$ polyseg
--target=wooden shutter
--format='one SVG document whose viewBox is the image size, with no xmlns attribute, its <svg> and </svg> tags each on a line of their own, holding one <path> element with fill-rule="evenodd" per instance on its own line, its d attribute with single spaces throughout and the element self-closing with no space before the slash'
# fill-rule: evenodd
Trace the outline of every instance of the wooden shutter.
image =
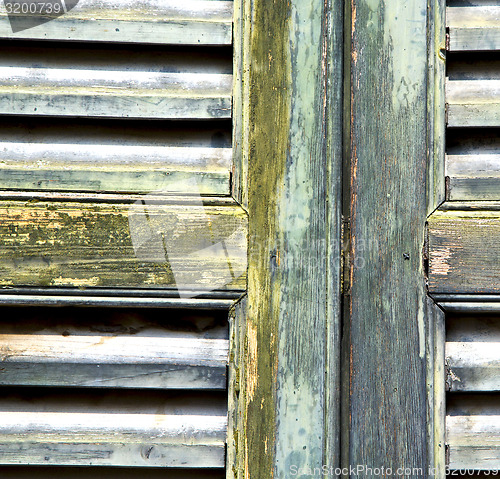
<svg viewBox="0 0 500 479">
<path fill-rule="evenodd" d="M 246 288 L 246 212 L 231 195 L 235 191 L 232 131 L 233 51 L 233 1 L 88 1 L 82 0 L 65 14 L 29 29 L 18 28 L 26 18 L 0 14 L 0 353 L 2 358 L 0 416 L 0 476 L 44 474 L 38 469 L 18 466 L 57 465 L 50 476 L 86 474 L 69 466 L 95 467 L 87 473 L 99 478 L 98 466 L 176 468 L 168 477 L 222 477 L 225 464 L 227 416 L 228 313 Z M 129 469 L 123 469 L 125 477 L 138 477 Z"/>
<path fill-rule="evenodd" d="M 498 314 L 500 310 L 500 211 L 500 147 L 498 136 L 500 125 L 499 69 L 500 65 L 500 8 L 496 2 L 449 0 L 446 11 L 446 23 L 448 31 L 446 62 L 446 89 L 446 154 L 445 159 L 446 201 L 429 219 L 429 289 L 446 313 L 446 340 L 445 357 L 447 401 L 446 424 L 447 464 L 450 469 L 485 471 L 497 470 L 500 466 L 499 393 L 498 370 L 500 363 L 500 351 L 498 347 Z"/>
</svg>

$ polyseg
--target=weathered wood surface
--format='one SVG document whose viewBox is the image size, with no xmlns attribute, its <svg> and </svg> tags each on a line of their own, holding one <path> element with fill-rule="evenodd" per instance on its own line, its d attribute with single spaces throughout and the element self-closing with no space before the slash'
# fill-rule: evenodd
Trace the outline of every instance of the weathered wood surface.
<svg viewBox="0 0 500 479">
<path fill-rule="evenodd" d="M 122 48 L 115 51 L 109 48 L 70 49 L 65 46 L 54 47 L 49 50 L 22 44 L 3 55 L 0 64 L 0 114 L 84 117 L 179 119 L 218 119 L 231 117 L 231 98 L 232 82 L 231 65 L 216 52 L 204 55 L 200 53 L 162 52 L 154 48 L 146 53 Z"/>
<path fill-rule="evenodd" d="M 52 286 L 175 287 L 183 291 L 195 290 L 246 289 L 246 214 L 238 205 L 218 206 L 203 205 L 201 201 L 164 196 L 159 202 L 146 196 L 132 204 L 0 201 L 0 284 L 4 286 Z"/>
<path fill-rule="evenodd" d="M 496 127 L 500 125 L 500 80 L 484 79 L 486 80 L 448 80 L 446 84 L 447 122 L 449 127 Z"/>
<path fill-rule="evenodd" d="M 348 290 L 345 301 L 346 381 L 345 391 L 349 401 L 345 414 L 344 432 L 349 438 L 345 448 L 344 464 L 391 468 L 406 467 L 427 471 L 433 460 L 433 441 L 429 436 L 428 386 L 432 378 L 427 378 L 426 348 L 428 332 L 425 282 L 422 260 L 427 203 L 426 190 L 428 143 L 428 92 L 428 71 L 427 2 L 423 0 L 386 0 L 376 1 L 354 0 L 346 22 L 350 29 L 347 73 L 349 102 L 345 110 L 348 131 L 347 156 L 350 163 L 345 217 L 350 219 L 349 232 Z M 425 477 L 426 471 L 422 475 L 413 473 L 412 477 Z M 429 51 L 436 53 L 434 45 Z"/>
<path fill-rule="evenodd" d="M 57 466 L 53 467 L 41 466 L 0 466 L 0 474 L 3 479 L 32 479 L 35 477 L 38 479 L 66 479 L 69 477 L 76 479 L 144 479 L 144 470 L 136 468 L 84 467 L 67 467 Z M 148 479 L 224 479 L 225 475 L 224 471 L 216 469 L 210 469 L 206 470 L 200 469 L 172 469 L 159 468 L 155 469 L 148 469 L 147 474 Z"/>
<path fill-rule="evenodd" d="M 459 396 L 450 396 L 448 403 L 448 408 L 446 420 L 447 442 L 449 449 L 449 465 L 451 469 L 466 469 L 485 470 L 500 469 L 500 412 L 498 399 L 494 397 L 478 396 Z"/>
<path fill-rule="evenodd" d="M 0 402 L 0 464 L 93 465 L 164 467 L 223 467 L 225 453 L 226 409 L 221 398 L 171 397 L 160 394 L 143 395 L 111 393 L 105 396 L 84 396 L 80 393 L 66 392 L 59 397 L 42 394 L 38 397 L 16 396 L 4 396 Z"/>
<path fill-rule="evenodd" d="M 228 310 L 234 303 L 235 299 L 222 299 L 217 297 L 220 290 L 215 292 L 199 290 L 183 291 L 185 297 L 181 298 L 175 297 L 145 297 L 141 298 L 127 297 L 117 297 L 115 291 L 108 292 L 109 296 L 99 296 L 83 295 L 83 288 L 75 288 L 74 295 L 54 295 L 54 290 L 49 286 L 38 295 L 26 294 L 23 288 L 15 294 L 5 294 L 5 291 L 0 291 L 0 305 L 15 306 L 33 306 L 44 307 L 63 306 L 129 308 L 162 308 L 169 309 Z M 238 291 L 236 295 L 241 296 L 244 291 Z M 91 288 L 95 292 L 100 288 Z"/>
<path fill-rule="evenodd" d="M 464 312 L 459 315 L 450 315 L 447 324 L 446 359 L 448 371 L 447 385 L 451 391 L 465 392 L 484 391 L 500 391 L 500 317 L 496 316 Z"/>
<path fill-rule="evenodd" d="M 428 219 L 429 277 L 429 289 L 431 293 L 462 293 L 491 294 L 500 292 L 500 244 L 498 240 L 500 233 L 500 211 L 437 211 Z"/>
<path fill-rule="evenodd" d="M 500 50 L 500 6 L 479 6 L 458 7 L 448 7 L 446 13 L 447 24 L 450 36 L 449 47 L 451 51 Z"/>
<path fill-rule="evenodd" d="M 228 194 L 230 186 L 230 173 L 232 153 L 230 148 L 209 148 L 196 146 L 186 147 L 139 145 L 91 144 L 73 143 L 41 143 L 0 141 L 0 184 L 3 189 L 88 191 L 111 192 L 138 192 L 147 193 L 158 190 L 171 193 Z M 197 187 L 193 192 L 193 181 Z"/>
<path fill-rule="evenodd" d="M 446 6 L 443 0 L 434 0 L 429 3 L 429 16 L 431 20 L 428 25 L 428 99 L 428 142 L 430 151 L 429 160 L 429 167 L 427 173 L 427 215 L 431 214 L 439 205 L 445 201 L 445 195 L 446 191 L 444 170 L 445 166 L 445 138 L 446 134 L 445 107 L 445 81 L 447 67 L 446 62 L 446 33 L 445 16 Z"/>
<path fill-rule="evenodd" d="M 64 335 L 53 335 L 4 334 L 0 335 L 0 385 L 46 385 L 143 388 L 198 389 L 226 389 L 226 371 L 228 347 L 227 340 L 215 340 L 196 338 L 169 337 L 165 335 L 158 337 L 142 337 L 123 335 L 105 336 L 95 335 L 75 335 L 66 330 Z"/>
<path fill-rule="evenodd" d="M 128 468 L 122 467 L 118 468 L 110 467 L 67 467 L 59 466 L 55 467 L 39 466 L 0 466 L 0 473 L 3 479 L 32 479 L 35 477 L 38 479 L 66 479 L 70 477 L 74 479 L 142 479 L 144 476 L 144 470 L 139 468 Z M 177 469 L 151 468 L 147 470 L 147 475 L 149 479 L 224 479 L 225 475 L 223 470 L 217 469 Z"/>
<path fill-rule="evenodd" d="M 447 139 L 446 174 L 448 178 L 448 199 L 452 201 L 477 201 L 484 200 L 491 201 L 500 200 L 500 138 L 496 129 L 482 129 L 480 130 L 472 130 L 465 136 L 461 130 L 456 131 L 450 130 Z"/>
<path fill-rule="evenodd" d="M 143 0 L 139 1 L 121 0 L 117 1 L 103 0 L 87 0 L 79 2 L 62 16 L 51 16 L 46 13 L 38 15 L 31 24 L 25 15 L 11 15 L 10 23 L 6 9 L 2 9 L 0 16 L 0 38 L 11 38 L 37 40 L 64 40 L 98 42 L 166 44 L 215 45 L 230 45 L 232 41 L 232 1 L 220 1 L 200 0 L 180 2 L 173 0 Z M 33 25 L 29 30 L 24 28 Z"/>
<path fill-rule="evenodd" d="M 246 74 L 243 101 L 248 137 L 243 139 L 243 148 L 248 156 L 248 199 L 250 248 L 248 306 L 243 348 L 245 361 L 240 388 L 243 437 L 238 442 L 238 452 L 241 463 L 237 477 L 253 479 L 310 476 L 309 468 L 339 466 L 339 395 L 340 217 L 340 190 L 342 155 L 342 47 L 343 1 L 321 2 L 309 0 L 258 0 L 244 3 L 245 38 L 248 43 L 243 61 Z"/>
</svg>

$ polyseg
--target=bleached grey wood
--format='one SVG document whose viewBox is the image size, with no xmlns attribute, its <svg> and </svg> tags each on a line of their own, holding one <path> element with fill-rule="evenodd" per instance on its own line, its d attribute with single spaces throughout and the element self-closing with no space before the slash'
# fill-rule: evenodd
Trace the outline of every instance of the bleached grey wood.
<svg viewBox="0 0 500 479">
<path fill-rule="evenodd" d="M 227 420 L 225 410 L 217 400 L 215 406 L 205 402 L 176 399 L 143 397 L 143 402 L 131 401 L 115 394 L 108 397 L 105 401 L 65 395 L 59 400 L 49 397 L 27 399 L 16 397 L 3 398 L 0 402 L 0 464 L 110 465 L 117 466 L 181 467 L 224 467 L 224 446 Z"/>
<path fill-rule="evenodd" d="M 185 291 L 187 298 L 163 297 L 147 297 L 143 298 L 131 297 L 102 296 L 76 295 L 53 295 L 51 291 L 44 291 L 48 294 L 40 294 L 36 295 L 28 294 L 18 291 L 19 294 L 0 294 L 0 305 L 7 305 L 48 307 L 53 306 L 74 306 L 97 307 L 130 308 L 162 308 L 183 309 L 188 308 L 200 310 L 223 309 L 229 309 L 234 302 L 234 299 L 220 299 L 216 297 L 214 299 L 197 299 L 198 293 L 205 293 L 205 296 L 210 296 L 211 292 L 191 290 L 193 291 Z M 219 292 L 212 292 L 217 297 Z M 107 294 L 112 294 L 109 290 Z"/>
<path fill-rule="evenodd" d="M 205 73 L 196 74 L 190 73 L 136 72 L 107 70 L 86 70 L 75 68 L 29 68 L 13 66 L 14 67 L 0 67 L 0 114 L 101 117 L 135 118 L 192 119 L 227 118 L 231 117 L 231 90 L 232 75 Z"/>
<path fill-rule="evenodd" d="M 500 469 L 500 403 L 495 395 L 471 395 L 453 394 L 448 396 L 448 405 L 446 421 L 447 443 L 449 450 L 449 465 L 451 469 L 472 469 L 479 470 Z"/>
<path fill-rule="evenodd" d="M 5 8 L 0 11 L 0 37 L 5 38 L 48 40 L 59 40 L 136 43 L 211 45 L 230 45 L 232 40 L 232 1 L 215 1 L 191 0 L 180 2 L 173 0 L 142 0 L 138 1 L 124 0 L 113 1 L 109 0 L 81 0 L 76 6 L 63 15 L 47 23 L 24 30 L 13 32 Z M 14 30 L 23 29 L 25 19 L 21 17 L 13 20 Z"/>
<path fill-rule="evenodd" d="M 83 467 L 68 467 L 56 466 L 52 467 L 42 466 L 0 466 L 0 474 L 3 479 L 85 479 L 144 479 L 144 470 L 137 468 Z M 224 479 L 225 475 L 223 470 L 217 469 L 172 469 L 158 468 L 156 469 L 148 469 L 147 474 L 148 479 Z"/>
<path fill-rule="evenodd" d="M 467 342 L 454 342 L 448 341 L 446 344 L 446 355 L 449 372 L 448 382 L 450 386 L 450 391 L 500 391 L 500 342 L 483 342 L 479 341 Z"/>
<path fill-rule="evenodd" d="M 156 336 L 119 335 L 107 336 L 96 334 L 71 334 L 66 330 L 64 335 L 56 334 L 0 334 L 0 358 L 2 365 L 0 372 L 0 385 L 42 385 L 143 388 L 199 389 L 225 389 L 228 346 L 227 340 L 219 339 L 203 339 L 200 334 L 196 337 L 177 337 L 167 332 Z"/>
<path fill-rule="evenodd" d="M 447 123 L 449 127 L 487 127 L 500 126 L 500 80 L 448 80 L 446 83 L 446 89 L 447 115 L 448 119 Z"/>
<path fill-rule="evenodd" d="M 482 154 L 479 150 L 476 154 L 447 155 L 446 160 L 446 175 L 449 179 L 448 186 L 448 199 L 452 201 L 500 200 L 500 153 L 496 154 Z"/>
<path fill-rule="evenodd" d="M 447 8 L 446 17 L 450 35 L 449 48 L 452 51 L 496 50 L 500 49 L 500 6 L 481 6 L 451 7 Z"/>
<path fill-rule="evenodd" d="M 196 181 L 197 193 L 202 194 L 229 194 L 232 152 L 230 148 L 211 148 L 192 146 L 177 147 L 145 145 L 133 145 L 62 143 L 37 143 L 0 141 L 0 183 L 3 188 L 28 189 L 114 191 L 148 192 L 158 190 L 166 192 L 189 193 L 193 189 L 192 182 Z"/>
</svg>

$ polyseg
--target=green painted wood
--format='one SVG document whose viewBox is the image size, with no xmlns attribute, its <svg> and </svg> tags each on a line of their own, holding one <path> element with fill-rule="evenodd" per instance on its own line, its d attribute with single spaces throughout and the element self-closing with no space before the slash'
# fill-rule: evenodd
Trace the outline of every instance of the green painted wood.
<svg viewBox="0 0 500 479">
<path fill-rule="evenodd" d="M 338 350 L 340 263 L 340 147 L 341 143 L 340 104 L 342 52 L 339 45 L 342 34 L 342 3 L 296 0 L 271 2 L 260 0 L 245 3 L 245 23 L 249 45 L 244 67 L 248 72 L 248 89 L 244 104 L 248 118 L 248 163 L 249 259 L 248 317 L 245 328 L 245 367 L 242 380 L 244 437 L 239 443 L 242 477 L 247 478 L 269 478 L 310 477 L 312 468 L 339 464 L 338 445 Z"/>
<path fill-rule="evenodd" d="M 17 39 L 101 42 L 200 45 L 230 45 L 232 41 L 232 1 L 221 1 L 199 0 L 188 2 L 183 4 L 172 0 L 159 2 L 148 0 L 133 3 L 123 0 L 112 2 L 104 0 L 92 0 L 79 3 L 65 14 L 40 25 L 25 30 L 28 20 L 24 15 L 13 15 L 9 21 L 6 8 L 0 13 L 0 38 L 13 38 Z M 12 2 L 14 10 L 16 2 Z"/>
<path fill-rule="evenodd" d="M 346 441 L 344 455 L 345 464 L 392 468 L 421 468 L 422 472 L 407 475 L 411 477 L 426 477 L 432 460 L 428 434 L 428 389 L 426 351 L 426 294 L 422 255 L 427 207 L 426 188 L 427 166 L 427 83 L 428 75 L 427 0 L 413 0 L 402 3 L 398 0 L 353 0 L 349 21 L 349 53 L 346 119 L 350 185 L 345 201 L 346 215 L 350 221 L 349 235 L 350 243 L 345 323 L 348 377 L 346 391 L 349 401 L 345 413 Z"/>
<path fill-rule="evenodd" d="M 500 292 L 500 285 L 498 281 L 500 274 L 500 245 L 498 240 L 500 233 L 500 211 L 468 211 L 452 210 L 450 211 L 437 211 L 428 219 L 429 231 L 429 289 L 431 293 L 459 293 L 492 294 Z"/>
<path fill-rule="evenodd" d="M 134 204 L 114 203 L 99 203 L 16 201 L 4 201 L 0 203 L 0 283 L 4 286 L 21 286 L 176 287 L 185 290 L 246 289 L 246 213 L 238 206 L 229 202 L 220 206 L 210 206 L 189 198 L 143 196 Z"/>
</svg>

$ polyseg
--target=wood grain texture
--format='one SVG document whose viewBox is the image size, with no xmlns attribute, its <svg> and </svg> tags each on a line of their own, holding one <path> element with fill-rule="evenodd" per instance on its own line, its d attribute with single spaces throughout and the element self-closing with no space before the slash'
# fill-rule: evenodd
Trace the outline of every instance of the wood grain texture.
<svg viewBox="0 0 500 479">
<path fill-rule="evenodd" d="M 346 139 L 350 184 L 345 201 L 345 215 L 350 221 L 349 236 L 350 242 L 345 324 L 348 405 L 345 411 L 345 464 L 392 468 L 404 467 L 421 468 L 421 473 L 413 473 L 411 477 L 425 477 L 432 460 L 428 429 L 428 390 L 426 352 L 427 335 L 425 282 L 421 255 L 424 242 L 425 219 L 427 210 L 426 186 L 427 170 L 427 86 L 428 74 L 427 1 L 413 0 L 402 3 L 398 0 L 365 1 L 354 0 L 347 22 L 349 26 L 348 103 L 346 107 Z"/>
<path fill-rule="evenodd" d="M 462 211 L 452 210 L 450 211 L 437 211 L 428 219 L 429 235 L 429 290 L 433 293 L 474 293 L 479 294 L 498 293 L 500 289 L 498 279 L 500 275 L 500 264 L 498 260 L 500 255 L 498 237 L 500 233 L 500 211 Z"/>
<path fill-rule="evenodd" d="M 231 117 L 231 98 L 232 80 L 230 56 L 225 58 L 218 52 L 194 52 L 164 51 L 154 47 L 143 54 L 140 50 L 122 47 L 114 49 L 106 46 L 101 49 L 95 46 L 71 48 L 63 44 L 47 49 L 23 43 L 12 48 L 4 47 L 8 50 L 0 60 L 0 113 L 12 115 L 126 118 L 185 119 L 218 119 Z"/>
<path fill-rule="evenodd" d="M 449 449 L 449 465 L 451 469 L 466 469 L 483 470 L 500 469 L 500 411 L 498 405 L 498 399 L 494 396 L 468 395 L 452 395 L 448 402 L 447 419 L 447 442 Z"/>
<path fill-rule="evenodd" d="M 483 154 L 479 151 L 475 154 L 451 155 L 447 155 L 446 162 L 446 175 L 449 179 L 448 188 L 448 199 L 451 201 L 492 201 L 500 199 L 500 154 Z"/>
<path fill-rule="evenodd" d="M 481 314 L 470 312 L 463 312 L 459 314 L 450 314 L 447 325 L 446 359 L 448 370 L 447 384 L 451 392 L 500 391 L 500 358 L 498 353 L 500 349 L 500 316 L 492 314 Z"/>
<path fill-rule="evenodd" d="M 500 84 L 500 80 L 477 80 L 448 80 L 446 84 L 447 120 L 448 127 L 496 127 L 500 125 L 500 104 L 499 100 Z"/>
<path fill-rule="evenodd" d="M 447 8 L 446 15 L 450 38 L 449 47 L 451 51 L 500 50 L 500 6 L 469 6 L 467 7 L 451 7 Z"/>
<path fill-rule="evenodd" d="M 43 394 L 31 398 L 25 395 L 5 395 L 0 402 L 0 464 L 61 465 L 99 465 L 157 467 L 223 467 L 227 418 L 223 402 L 216 398 L 210 402 L 202 398 L 175 396 L 170 397 L 160 393 L 140 397 L 136 394 L 128 394 L 125 398 L 114 392 L 104 396 L 91 395 L 85 396 L 80 393 L 66 392 L 60 396 Z"/>
<path fill-rule="evenodd" d="M 181 290 L 245 289 L 246 255 L 246 213 L 237 205 L 219 206 L 204 206 L 201 201 L 164 196 L 160 201 L 145 196 L 133 204 L 50 202 L 27 202 L 5 201 L 0 203 L 0 269 L 2 286 L 55 286 L 176 287 Z"/>
<path fill-rule="evenodd" d="M 342 1 L 322 2 L 298 0 L 271 2 L 260 0 L 245 3 L 245 23 L 249 45 L 244 65 L 248 70 L 248 97 L 244 97 L 248 126 L 248 199 L 250 248 L 248 307 L 244 347 L 246 359 L 240 388 L 244 406 L 242 413 L 244 435 L 238 446 L 242 465 L 238 472 L 242 478 L 288 478 L 295 474 L 309 476 L 309 468 L 339 464 L 338 445 L 339 434 L 338 367 L 340 256 L 340 187 L 341 143 L 340 102 L 342 62 Z"/>
<path fill-rule="evenodd" d="M 66 467 L 58 466 L 54 467 L 40 466 L 0 466 L 0 474 L 3 479 L 33 479 L 34 476 L 38 479 L 66 479 L 69 477 L 76 479 L 142 479 L 144 476 L 144 470 L 139 468 L 119 468 L 96 466 L 98 467 Z M 216 469 L 179 469 L 149 468 L 147 471 L 148 478 L 153 479 L 224 479 L 225 475 L 223 471 Z"/>
<path fill-rule="evenodd" d="M 119 145 L 66 143 L 68 144 L 13 142 L 2 141 L 0 145 L 0 183 L 2 188 L 7 189 L 67 191 L 128 192 L 148 193 L 157 190 L 173 193 L 189 193 L 195 182 L 198 194 L 228 194 L 230 185 L 231 148 L 175 147 L 158 147 L 150 145 Z"/>
<path fill-rule="evenodd" d="M 45 334 L 41 335 L 15 334 L 0 334 L 0 358 L 2 365 L 0 372 L 0 385 L 105 387 L 122 388 L 204 389 L 226 389 L 227 340 L 194 338 L 170 337 L 165 335 L 158 337 L 142 337 L 122 335 L 107 336 L 71 334 L 67 330 L 64 335 Z"/>
<path fill-rule="evenodd" d="M 188 390 L 199 389 L 226 390 L 227 370 L 228 337 L 225 312 L 201 311 L 196 312 L 159 309 L 133 309 L 131 304 L 127 309 L 94 308 L 90 311 L 86 308 L 52 308 L 45 304 L 45 308 L 33 307 L 2 307 L 0 325 L 0 385 L 5 386 L 60 386 L 110 388 L 150 388 Z M 192 300 L 191 308 L 196 308 L 196 300 Z"/>
<path fill-rule="evenodd" d="M 92 0 L 79 3 L 65 14 L 42 24 L 32 23 L 23 15 L 12 15 L 10 21 L 4 9 L 0 16 L 0 37 L 7 38 L 38 40 L 62 40 L 96 42 L 143 43 L 154 44 L 222 45 L 230 45 L 232 40 L 232 1 L 209 1 L 197 0 L 182 3 L 170 0 L 165 1 L 145 0 L 138 2 L 123 0 L 112 2 L 108 0 Z M 48 15 L 40 15 L 32 20 L 42 19 Z"/>
</svg>

